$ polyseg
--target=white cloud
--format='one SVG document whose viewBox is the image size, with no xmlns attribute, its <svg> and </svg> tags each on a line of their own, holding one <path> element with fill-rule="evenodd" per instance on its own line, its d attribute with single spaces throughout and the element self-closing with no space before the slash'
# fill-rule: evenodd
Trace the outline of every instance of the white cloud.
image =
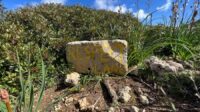
<svg viewBox="0 0 200 112">
<path fill-rule="evenodd" d="M 128 7 L 124 4 L 119 6 L 120 5 L 116 5 L 116 2 L 112 0 L 95 0 L 95 7 L 98 9 L 102 9 L 111 11 L 116 12 L 120 11 L 121 13 L 132 12 L 132 9 L 130 8 L 126 8 Z"/>
<path fill-rule="evenodd" d="M 167 0 L 165 4 L 156 8 L 157 10 L 166 11 L 170 8 L 172 4 L 172 0 Z"/>
<path fill-rule="evenodd" d="M 22 4 L 18 4 L 17 3 L 16 8 L 22 8 L 26 6 Z"/>
<path fill-rule="evenodd" d="M 66 0 L 42 0 L 42 3 L 52 3 L 65 4 Z"/>
<path fill-rule="evenodd" d="M 20 4 L 16 5 L 16 8 L 23 8 L 27 6 L 33 6 L 33 7 L 38 5 L 40 3 L 35 2 L 31 2 L 27 4 Z"/>
<path fill-rule="evenodd" d="M 133 13 L 133 14 L 136 18 L 137 16 L 139 20 L 145 19 L 148 15 L 148 13 L 144 13 L 146 12 L 142 9 L 138 10 L 138 11 Z"/>
<path fill-rule="evenodd" d="M 30 5 L 32 6 L 36 6 L 40 4 L 37 2 L 31 2 Z"/>
<path fill-rule="evenodd" d="M 115 12 L 121 11 L 119 12 L 123 13 L 130 12 L 134 11 L 130 8 L 127 8 L 126 5 L 122 4 L 124 5 L 119 6 L 115 6 L 112 10 Z"/>
<path fill-rule="evenodd" d="M 112 0 L 95 0 L 95 7 L 98 9 L 102 9 L 111 11 L 115 12 L 119 12 L 120 11 L 122 13 L 130 12 L 131 13 L 136 17 L 138 17 L 139 20 L 141 20 L 147 17 L 148 13 L 144 13 L 146 12 L 142 9 L 138 10 L 137 12 L 133 12 L 133 9 L 132 8 L 128 8 L 125 4 L 118 6 L 120 5 L 116 5 L 116 2 Z"/>
<path fill-rule="evenodd" d="M 95 7 L 98 9 L 103 9 L 108 10 L 114 7 L 115 1 L 111 0 L 95 0 Z"/>
</svg>

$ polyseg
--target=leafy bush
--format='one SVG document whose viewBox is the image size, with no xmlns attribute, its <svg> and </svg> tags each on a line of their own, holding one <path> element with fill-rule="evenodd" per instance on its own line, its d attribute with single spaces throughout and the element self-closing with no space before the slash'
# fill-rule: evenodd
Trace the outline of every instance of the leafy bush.
<svg viewBox="0 0 200 112">
<path fill-rule="evenodd" d="M 55 77 L 58 77 L 64 75 L 69 71 L 65 55 L 65 47 L 66 43 L 71 41 L 78 40 L 89 40 L 114 39 L 118 38 L 127 40 L 130 35 L 132 28 L 141 25 L 138 21 L 129 14 L 122 14 L 111 12 L 101 10 L 101 11 L 78 6 L 67 6 L 52 4 L 44 4 L 34 7 L 26 7 L 15 11 L 7 12 L 6 16 L 4 20 L 0 22 L 0 45 L 1 43 L 0 50 L 0 82 L 1 82 L 0 86 L 8 89 L 12 93 L 18 93 L 20 85 L 17 77 L 19 76 L 19 70 L 17 66 L 17 60 L 16 51 L 20 52 L 19 53 L 20 65 L 22 67 L 23 75 L 24 77 L 28 77 L 28 71 L 30 70 L 33 77 L 33 82 L 38 83 L 39 76 L 37 74 L 40 69 L 39 62 L 36 60 L 38 59 L 37 46 L 39 45 L 42 50 L 42 54 L 44 61 L 45 65 L 49 65 L 46 67 L 48 70 L 48 75 L 46 79 L 49 85 L 54 82 Z M 28 62 L 30 56 L 30 65 Z"/>
</svg>

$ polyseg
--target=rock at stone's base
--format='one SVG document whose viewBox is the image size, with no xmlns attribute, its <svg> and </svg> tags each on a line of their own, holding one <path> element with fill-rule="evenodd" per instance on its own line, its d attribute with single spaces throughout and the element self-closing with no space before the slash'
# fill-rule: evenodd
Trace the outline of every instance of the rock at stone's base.
<svg viewBox="0 0 200 112">
<path fill-rule="evenodd" d="M 88 103 L 90 102 L 88 102 L 86 97 L 83 98 L 79 100 L 78 101 L 78 105 L 79 103 L 80 110 L 86 110 L 90 104 Z"/>
<path fill-rule="evenodd" d="M 140 102 L 144 105 L 148 105 L 149 103 L 148 97 L 144 95 L 140 95 L 139 100 L 140 98 Z"/>
<path fill-rule="evenodd" d="M 129 111 L 134 112 L 139 112 L 140 109 L 139 108 L 135 106 L 131 106 L 131 110 Z"/>
<path fill-rule="evenodd" d="M 80 76 L 80 74 L 76 72 L 71 72 L 73 73 L 67 74 L 65 81 L 65 84 L 71 86 L 75 86 L 79 84 Z"/>
<path fill-rule="evenodd" d="M 130 100 L 131 96 L 129 93 L 131 90 L 132 89 L 128 86 L 125 87 L 119 91 L 119 101 L 123 102 L 121 103 L 126 103 Z"/>
</svg>

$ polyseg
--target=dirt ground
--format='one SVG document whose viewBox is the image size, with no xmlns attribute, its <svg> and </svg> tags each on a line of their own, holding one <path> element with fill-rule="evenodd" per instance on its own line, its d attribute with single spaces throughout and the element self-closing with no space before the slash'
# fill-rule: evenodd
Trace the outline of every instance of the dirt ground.
<svg viewBox="0 0 200 112">
<path fill-rule="evenodd" d="M 82 88 L 80 92 L 77 92 L 69 94 L 68 95 L 67 88 L 64 88 L 52 87 L 46 90 L 40 107 L 40 111 L 45 112 L 55 112 L 56 107 L 57 108 L 57 112 L 77 112 L 81 111 L 77 101 L 83 98 L 87 98 L 89 104 L 92 105 L 96 103 L 95 107 L 94 112 L 107 112 L 111 106 L 115 108 L 115 112 L 133 112 L 135 111 L 131 111 L 131 106 L 135 106 L 139 108 L 141 112 L 169 112 L 173 111 L 171 104 L 172 101 L 175 106 L 176 110 L 180 112 L 200 112 L 200 106 L 199 102 L 194 102 L 174 99 L 165 96 L 160 90 L 153 86 L 153 84 L 148 84 L 140 80 L 135 77 L 109 77 L 104 80 L 109 80 L 111 85 L 116 92 L 121 88 L 128 86 L 131 88 L 131 93 L 130 91 L 131 99 L 126 103 L 121 103 L 115 104 L 113 105 L 108 93 L 104 86 L 106 86 L 100 82 L 98 84 L 97 82 L 93 82 L 89 83 L 86 87 Z M 145 105 L 140 102 L 139 96 L 141 93 L 141 89 L 143 93 L 143 94 L 147 96 L 149 100 L 149 104 Z M 84 110 L 87 112 L 90 110 Z"/>
</svg>

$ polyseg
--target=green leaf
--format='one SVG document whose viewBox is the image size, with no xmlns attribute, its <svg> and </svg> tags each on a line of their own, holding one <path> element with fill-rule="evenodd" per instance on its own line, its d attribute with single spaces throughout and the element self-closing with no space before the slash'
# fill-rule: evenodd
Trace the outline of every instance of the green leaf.
<svg viewBox="0 0 200 112">
<path fill-rule="evenodd" d="M 4 104 L 1 100 L 0 103 L 0 112 L 8 112 L 6 107 L 5 102 Z"/>
</svg>

